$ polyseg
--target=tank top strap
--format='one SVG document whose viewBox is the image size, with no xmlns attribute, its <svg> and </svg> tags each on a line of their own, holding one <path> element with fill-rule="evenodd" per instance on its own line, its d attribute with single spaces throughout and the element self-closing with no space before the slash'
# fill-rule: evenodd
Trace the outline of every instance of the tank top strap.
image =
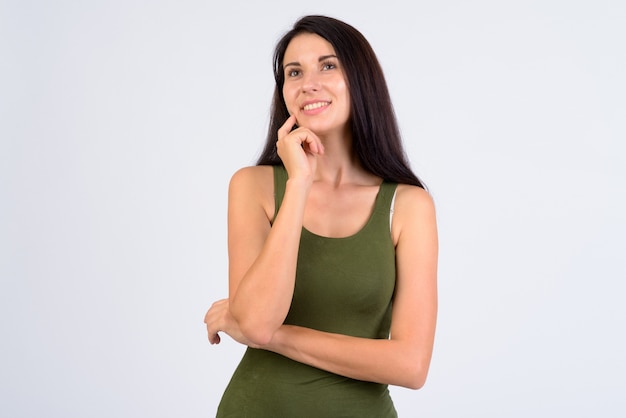
<svg viewBox="0 0 626 418">
<path fill-rule="evenodd" d="M 391 205 L 394 198 L 395 192 L 397 187 L 397 183 L 392 183 L 384 181 L 381 185 L 377 198 L 374 210 L 375 212 L 379 212 L 383 214 L 388 215 L 392 209 Z"/>
<path fill-rule="evenodd" d="M 393 212 L 392 203 L 393 203 L 397 186 L 397 183 L 394 183 L 383 181 L 377 196 L 370 223 L 374 230 L 381 231 L 383 230 L 390 231 L 391 221 L 391 216 Z"/>
<path fill-rule="evenodd" d="M 279 209 L 282 203 L 284 196 L 286 187 L 286 183 L 288 179 L 288 174 L 284 166 L 282 164 L 273 166 L 274 178 L 274 198 L 275 204 L 274 219 L 276 218 Z"/>
</svg>

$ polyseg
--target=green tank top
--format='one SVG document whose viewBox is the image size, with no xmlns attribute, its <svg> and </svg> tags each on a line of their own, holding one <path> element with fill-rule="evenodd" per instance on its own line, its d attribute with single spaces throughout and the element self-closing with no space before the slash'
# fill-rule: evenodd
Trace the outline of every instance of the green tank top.
<svg viewBox="0 0 626 418">
<path fill-rule="evenodd" d="M 389 337 L 391 321 L 391 307 L 395 284 L 395 251 L 390 232 L 390 211 L 396 184 L 383 182 L 377 195 L 373 211 L 366 225 L 354 235 L 343 238 L 330 238 L 319 236 L 303 228 L 300 243 L 293 300 L 285 323 L 323 331 L 373 339 L 385 339 Z M 390 418 L 397 416 L 387 385 L 356 380 L 338 375 L 297 362 L 275 353 L 264 350 L 248 348 L 227 387 L 218 408 L 217 417 L 291 418 L 362 417 Z M 284 195 L 287 174 L 283 166 L 274 166 L 275 201 L 277 214 Z"/>
</svg>

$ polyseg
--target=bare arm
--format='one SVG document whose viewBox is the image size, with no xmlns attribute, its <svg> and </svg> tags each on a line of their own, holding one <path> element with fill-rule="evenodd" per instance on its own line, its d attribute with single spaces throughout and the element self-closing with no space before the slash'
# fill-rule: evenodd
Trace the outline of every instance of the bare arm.
<svg viewBox="0 0 626 418">
<path fill-rule="evenodd" d="M 278 152 L 286 167 L 289 175 L 282 205 L 272 225 L 270 226 L 273 204 L 273 175 L 268 167 L 253 167 L 241 170 L 234 175 L 229 188 L 228 235 L 229 261 L 229 289 L 230 311 L 246 338 L 256 344 L 266 344 L 283 322 L 289 310 L 293 294 L 298 251 L 304 210 L 315 170 L 315 155 L 323 153 L 323 148 L 319 139 L 309 130 L 302 128 L 291 131 L 296 121 L 292 116 L 279 131 Z"/>
<path fill-rule="evenodd" d="M 295 360 L 338 374 L 357 379 L 396 385 L 417 389 L 424 384 L 430 364 L 434 340 L 437 309 L 437 288 L 436 283 L 438 246 L 435 214 L 432 200 L 426 191 L 410 186 L 399 186 L 394 217 L 393 233 L 396 240 L 397 276 L 390 340 L 374 340 L 327 333 L 301 327 L 284 325 L 277 330 L 272 340 L 264 348 L 281 354 Z"/>
<path fill-rule="evenodd" d="M 266 212 L 260 203 L 263 197 L 259 196 L 272 180 L 271 167 L 263 167 L 265 172 L 260 172 L 260 166 L 240 170 L 234 175 L 229 188 L 228 234 L 229 270 L 229 289 L 230 311 L 239 324 L 244 335 L 254 342 L 262 344 L 268 341 L 276 328 L 281 325 L 287 314 L 293 294 L 297 256 L 306 194 L 302 186 L 296 183 L 288 183 L 282 208 L 271 226 Z"/>
</svg>

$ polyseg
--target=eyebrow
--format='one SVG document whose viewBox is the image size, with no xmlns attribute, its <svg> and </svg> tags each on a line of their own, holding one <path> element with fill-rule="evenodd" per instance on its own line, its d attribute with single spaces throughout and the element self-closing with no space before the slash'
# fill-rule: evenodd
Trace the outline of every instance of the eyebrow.
<svg viewBox="0 0 626 418">
<path fill-rule="evenodd" d="M 335 58 L 336 60 L 337 56 L 335 55 L 332 54 L 328 55 L 321 56 L 318 58 L 318 62 L 322 62 L 330 58 Z M 286 68 L 290 66 L 298 66 L 302 65 L 298 62 L 291 62 L 284 65 L 283 68 Z"/>
</svg>

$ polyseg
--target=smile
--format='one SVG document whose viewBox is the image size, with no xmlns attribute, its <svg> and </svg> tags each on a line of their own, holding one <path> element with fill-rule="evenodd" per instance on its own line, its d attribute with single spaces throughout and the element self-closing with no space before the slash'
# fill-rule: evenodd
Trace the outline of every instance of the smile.
<svg viewBox="0 0 626 418">
<path fill-rule="evenodd" d="M 331 103 L 329 102 L 324 101 L 322 102 L 317 102 L 308 104 L 303 107 L 304 110 L 307 111 L 318 109 L 322 107 L 327 106 Z"/>
</svg>

